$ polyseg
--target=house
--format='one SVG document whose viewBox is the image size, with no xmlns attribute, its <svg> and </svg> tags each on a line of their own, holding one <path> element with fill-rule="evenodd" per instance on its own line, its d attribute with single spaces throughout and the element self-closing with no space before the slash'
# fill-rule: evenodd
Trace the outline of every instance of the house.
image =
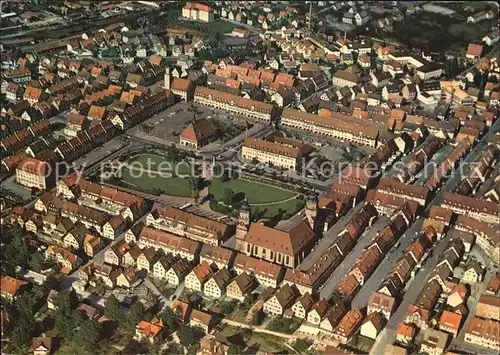
<svg viewBox="0 0 500 355">
<path fill-rule="evenodd" d="M 246 137 L 242 147 L 241 156 L 248 161 L 254 161 L 254 160 L 284 169 L 297 170 L 300 165 L 301 156 L 301 152 L 298 148 L 286 146 L 281 144 L 264 140 L 251 137 Z"/>
<path fill-rule="evenodd" d="M 203 292 L 204 284 L 211 278 L 215 271 L 213 267 L 209 263 L 203 262 L 198 265 L 186 276 L 185 283 L 185 287 L 191 290 L 194 290 L 199 292 Z"/>
<path fill-rule="evenodd" d="M 287 284 L 282 286 L 278 291 L 267 300 L 265 302 L 263 307 L 263 311 L 265 314 L 277 316 L 283 316 L 284 312 L 292 306 L 294 302 L 297 297 L 297 293 L 295 289 Z"/>
<path fill-rule="evenodd" d="M 206 119 L 199 119 L 201 120 L 196 120 L 188 125 L 181 133 L 179 136 L 181 146 L 189 147 L 194 149 L 198 149 L 204 146 L 217 139 L 217 131 L 210 121 Z"/>
<path fill-rule="evenodd" d="M 453 308 L 465 303 L 466 300 L 468 295 L 468 291 L 465 285 L 463 284 L 459 284 L 455 286 L 454 286 L 447 298 L 447 300 L 446 304 Z"/>
<path fill-rule="evenodd" d="M 361 335 L 371 339 L 376 339 L 378 335 L 383 329 L 387 321 L 385 317 L 382 313 L 377 313 L 375 312 L 368 315 L 363 322 L 360 329 L 360 333 Z"/>
<path fill-rule="evenodd" d="M 60 265 L 63 273 L 69 273 L 81 264 L 81 260 L 78 256 L 63 248 L 55 245 L 50 245 L 46 250 L 45 254 L 46 260 L 54 261 Z"/>
<path fill-rule="evenodd" d="M 187 302 L 181 301 L 176 299 L 171 302 L 170 307 L 178 316 L 181 322 L 185 324 L 189 321 L 189 317 L 191 312 L 191 306 L 189 302 Z"/>
<path fill-rule="evenodd" d="M 182 17 L 196 21 L 204 22 L 206 23 L 214 21 L 214 10 L 209 6 L 205 4 L 194 2 L 187 2 L 185 6 L 182 9 Z M 234 14 L 233 19 L 234 21 Z"/>
<path fill-rule="evenodd" d="M 320 325 L 321 322 L 324 318 L 330 307 L 331 306 L 329 302 L 325 300 L 320 300 L 315 302 L 311 306 L 306 318 L 308 323 L 316 325 Z"/>
<path fill-rule="evenodd" d="M 213 318 L 210 314 L 194 309 L 191 311 L 189 325 L 192 327 L 199 327 L 205 334 L 209 334 L 212 329 L 214 325 L 214 320 Z"/>
<path fill-rule="evenodd" d="M 231 279 L 231 275 L 227 268 L 223 268 L 215 273 L 203 286 L 203 292 L 206 296 L 211 297 L 216 299 L 220 299 L 226 292 L 226 287 Z"/>
<path fill-rule="evenodd" d="M 482 294 L 479 299 L 476 310 L 476 316 L 478 317 L 500 321 L 500 297 L 495 296 L 491 295 Z"/>
<path fill-rule="evenodd" d="M 139 270 L 144 270 L 148 271 L 148 274 L 152 269 L 152 268 L 158 257 L 158 255 L 155 249 L 151 247 L 145 249 L 143 249 L 141 253 L 139 255 L 136 260 L 136 268 Z"/>
<path fill-rule="evenodd" d="M 459 332 L 462 320 L 463 315 L 444 310 L 442 314 L 439 321 L 439 330 L 443 331 L 453 335 L 453 337 L 457 337 Z"/>
<path fill-rule="evenodd" d="M 420 352 L 426 353 L 430 355 L 438 355 L 443 354 L 448 342 L 449 334 L 430 328 L 423 331 L 423 337 L 422 342 L 420 348 Z"/>
<path fill-rule="evenodd" d="M 173 264 L 175 264 L 180 258 L 169 253 L 165 255 L 161 255 L 158 259 L 153 265 L 152 269 L 153 273 L 153 276 L 158 279 L 164 280 L 166 278 L 166 274 Z"/>
<path fill-rule="evenodd" d="M 130 288 L 139 280 L 139 276 L 135 269 L 129 268 L 131 269 L 120 269 L 118 273 L 116 275 L 115 273 L 116 285 L 118 287 L 126 288 Z"/>
<path fill-rule="evenodd" d="M 134 339 L 139 342 L 146 342 L 150 344 L 154 344 L 161 338 L 164 326 L 162 321 L 155 317 L 150 322 L 146 321 L 142 321 L 137 324 Z"/>
<path fill-rule="evenodd" d="M 298 298 L 292 306 L 291 309 L 293 312 L 295 317 L 302 319 L 307 319 L 308 315 L 308 313 L 314 303 L 314 299 L 312 297 L 309 293 L 307 293 L 302 296 Z"/>
<path fill-rule="evenodd" d="M 258 285 L 258 283 L 254 276 L 245 272 L 239 274 L 236 278 L 229 283 L 226 289 L 226 297 L 239 300 L 241 303 L 245 298 L 246 296 L 251 294 L 251 293 Z"/>
<path fill-rule="evenodd" d="M 490 349 L 498 353 L 500 350 L 500 339 L 498 335 L 500 332 L 500 322 L 489 319 L 482 319 L 478 317 L 472 317 L 468 322 L 467 327 L 465 331 L 464 341 L 471 344 L 482 347 Z"/>
<path fill-rule="evenodd" d="M 206 262 L 217 267 L 217 269 L 221 269 L 226 267 L 231 271 L 234 257 L 234 250 L 223 247 L 218 246 L 214 246 L 207 244 L 203 244 L 200 253 L 200 262 Z"/>
<path fill-rule="evenodd" d="M 16 182 L 21 185 L 30 188 L 35 188 L 41 190 L 46 190 L 51 188 L 55 185 L 56 165 L 54 160 L 44 161 L 27 156 L 20 162 L 16 168 Z"/>
<path fill-rule="evenodd" d="M 58 307 L 54 303 L 59 293 L 58 291 L 51 289 L 47 297 L 47 306 L 49 310 L 56 310 L 57 308 Z"/>
<path fill-rule="evenodd" d="M 327 311 L 320 324 L 320 328 L 329 332 L 333 332 L 345 315 L 346 315 L 347 311 L 346 305 L 342 302 L 335 304 Z"/>
<path fill-rule="evenodd" d="M 108 239 L 113 240 L 126 230 L 127 225 L 124 219 L 121 215 L 117 215 L 112 217 L 103 225 L 103 236 Z"/>
<path fill-rule="evenodd" d="M 167 283 L 172 285 L 177 286 L 182 282 L 183 282 L 185 278 L 190 272 L 193 268 L 193 264 L 189 261 L 185 259 L 182 259 L 177 262 L 167 271 L 165 275 Z"/>
<path fill-rule="evenodd" d="M 468 48 L 466 54 L 466 58 L 470 59 L 477 60 L 481 57 L 483 50 L 483 45 L 471 43 L 468 46 Z"/>
<path fill-rule="evenodd" d="M 171 89 L 174 94 L 179 97 L 183 101 L 189 101 L 193 100 L 194 94 L 195 86 L 192 81 L 188 79 L 178 78 L 174 78 L 171 85 Z"/>
<path fill-rule="evenodd" d="M 396 301 L 394 297 L 378 292 L 371 292 L 368 299 L 367 310 L 367 314 L 369 315 L 373 313 L 379 313 L 383 314 L 386 319 L 390 318 L 394 310 Z"/>
<path fill-rule="evenodd" d="M 55 342 L 53 337 L 47 337 L 43 333 L 42 336 L 33 338 L 31 346 L 29 352 L 34 354 L 35 355 L 47 355 L 52 353 L 55 349 Z"/>
<path fill-rule="evenodd" d="M 100 237 L 89 234 L 86 234 L 83 244 L 83 249 L 86 255 L 92 258 L 95 255 L 104 248 L 105 244 L 104 243 Z"/>
<path fill-rule="evenodd" d="M 412 343 L 416 335 L 416 328 L 412 325 L 401 322 L 401 323 L 398 324 L 396 332 L 396 340 L 401 343 L 404 344 L 408 344 Z"/>
<path fill-rule="evenodd" d="M 363 315 L 359 309 L 355 308 L 348 312 L 342 319 L 333 332 L 333 337 L 343 344 L 346 344 L 349 340 L 354 334 L 360 326 L 363 319 Z"/>
<path fill-rule="evenodd" d="M 109 264 L 118 266 L 122 264 L 123 260 L 123 257 L 130 248 L 126 241 L 122 240 L 117 243 L 113 244 L 110 248 L 107 249 L 104 255 L 104 261 Z"/>
<path fill-rule="evenodd" d="M 28 287 L 29 283 L 23 280 L 21 280 L 8 276 L 2 276 L 0 282 L 0 289 L 2 298 L 3 298 L 9 302 L 13 302 L 17 297 L 20 293 Z"/>
<path fill-rule="evenodd" d="M 461 280 L 463 283 L 474 284 L 482 281 L 483 269 L 482 269 L 480 264 L 476 261 L 469 263 L 465 268 L 463 273 L 461 277 Z"/>
</svg>

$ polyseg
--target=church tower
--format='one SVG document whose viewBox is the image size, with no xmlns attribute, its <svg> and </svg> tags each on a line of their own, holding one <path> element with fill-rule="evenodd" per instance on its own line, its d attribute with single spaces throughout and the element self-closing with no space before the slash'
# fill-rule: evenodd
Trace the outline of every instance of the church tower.
<svg viewBox="0 0 500 355">
<path fill-rule="evenodd" d="M 313 191 L 307 198 L 305 209 L 305 215 L 312 229 L 315 230 L 315 222 L 317 214 L 318 202 L 317 195 Z"/>
<path fill-rule="evenodd" d="M 247 234 L 250 223 L 250 207 L 247 201 L 244 200 L 240 208 L 238 220 L 238 224 L 236 228 L 236 250 L 241 252 L 246 253 L 246 244 L 244 240 L 246 234 Z"/>
<path fill-rule="evenodd" d="M 171 88 L 171 78 L 170 67 L 167 66 L 166 70 L 165 68 L 164 81 L 164 88 L 170 90 Z"/>
</svg>

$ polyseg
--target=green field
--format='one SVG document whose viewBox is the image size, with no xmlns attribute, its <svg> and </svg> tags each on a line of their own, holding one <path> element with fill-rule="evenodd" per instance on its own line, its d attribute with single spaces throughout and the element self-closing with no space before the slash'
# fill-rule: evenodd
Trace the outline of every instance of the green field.
<svg viewBox="0 0 500 355">
<path fill-rule="evenodd" d="M 202 26 L 201 29 L 205 30 L 210 33 L 226 33 L 231 32 L 234 28 L 238 27 L 237 25 L 232 23 L 221 20 L 216 20 L 218 21 L 209 22 L 211 23 Z"/>
<path fill-rule="evenodd" d="M 135 163 L 136 166 L 140 166 L 146 169 L 148 168 L 149 170 L 156 171 L 160 170 L 163 172 L 174 172 L 178 175 L 185 175 L 190 174 L 191 166 L 188 162 L 171 163 L 164 157 L 160 155 L 152 153 L 144 153 L 136 156 L 129 160 L 127 163 L 131 164 Z"/>
<path fill-rule="evenodd" d="M 224 182 L 218 179 L 214 179 L 210 186 L 210 193 L 218 200 L 223 198 L 225 189 L 229 188 L 233 190 L 235 194 L 244 193 L 247 200 L 250 205 L 255 204 L 264 204 L 282 201 L 292 198 L 296 194 L 290 191 L 259 183 L 240 179 L 234 179 Z"/>
<path fill-rule="evenodd" d="M 189 163 L 185 162 L 181 162 L 176 164 L 172 164 L 164 157 L 160 155 L 152 153 L 143 153 L 132 158 L 127 162 L 137 170 L 133 170 L 127 167 L 122 168 L 121 173 L 121 180 L 128 184 L 153 193 L 159 190 L 164 194 L 176 196 L 190 197 L 192 192 L 189 180 L 187 178 L 176 176 L 164 176 L 156 175 L 155 172 L 167 173 L 172 172 L 176 175 L 190 175 L 191 167 Z M 140 168 L 151 171 L 151 173 L 136 171 Z"/>
<path fill-rule="evenodd" d="M 224 182 L 218 179 L 214 179 L 211 183 L 210 188 L 210 193 L 213 194 L 216 200 L 221 201 L 224 196 L 224 190 L 229 187 L 236 195 L 240 194 L 244 194 L 251 208 L 252 215 L 261 218 L 270 218 L 279 215 L 281 209 L 282 217 L 286 214 L 293 215 L 303 207 L 303 200 L 299 200 L 294 192 L 287 190 L 256 182 L 239 179 L 234 179 Z"/>
</svg>

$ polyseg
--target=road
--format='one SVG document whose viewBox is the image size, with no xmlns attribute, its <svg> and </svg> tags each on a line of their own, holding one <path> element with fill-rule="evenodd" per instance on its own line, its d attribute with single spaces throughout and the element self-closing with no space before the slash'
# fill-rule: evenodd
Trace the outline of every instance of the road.
<svg viewBox="0 0 500 355">
<path fill-rule="evenodd" d="M 443 252 L 448 241 L 447 238 L 443 238 L 433 251 L 433 255 L 427 259 L 426 266 L 416 275 L 404 296 L 403 300 L 395 312 L 389 320 L 384 330 L 380 333 L 370 351 L 370 355 L 377 355 L 383 353 L 385 346 L 394 342 L 396 334 L 396 329 L 398 324 L 403 321 L 409 305 L 415 301 L 419 294 L 425 281 L 427 280 L 437 264 L 439 258 Z M 487 144 L 489 135 L 498 131 L 500 127 L 500 121 L 497 121 L 483 137 L 477 145 L 472 149 L 464 160 L 461 165 L 469 164 L 475 160 L 482 150 Z M 443 186 L 438 194 L 429 204 L 426 209 L 427 212 L 432 205 L 438 205 L 444 193 L 453 190 L 462 177 L 458 168 L 453 175 Z M 412 226 L 411 230 L 414 230 Z"/>
<path fill-rule="evenodd" d="M 366 247 L 380 230 L 387 226 L 389 221 L 387 217 L 383 216 L 379 216 L 378 220 L 370 227 L 365 230 L 358 240 L 352 251 L 347 255 L 338 267 L 334 270 L 329 278 L 325 283 L 320 292 L 320 297 L 326 299 L 331 297 L 336 285 L 346 277 L 347 273 L 356 260 L 362 254 Z"/>
</svg>

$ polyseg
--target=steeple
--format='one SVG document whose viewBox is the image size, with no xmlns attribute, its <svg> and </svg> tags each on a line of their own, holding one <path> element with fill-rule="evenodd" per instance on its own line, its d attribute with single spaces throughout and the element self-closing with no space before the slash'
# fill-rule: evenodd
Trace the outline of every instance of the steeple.
<svg viewBox="0 0 500 355">
<path fill-rule="evenodd" d="M 164 81 L 164 88 L 167 89 L 171 90 L 171 78 L 170 67 L 167 66 L 166 70 L 165 68 Z"/>
</svg>

